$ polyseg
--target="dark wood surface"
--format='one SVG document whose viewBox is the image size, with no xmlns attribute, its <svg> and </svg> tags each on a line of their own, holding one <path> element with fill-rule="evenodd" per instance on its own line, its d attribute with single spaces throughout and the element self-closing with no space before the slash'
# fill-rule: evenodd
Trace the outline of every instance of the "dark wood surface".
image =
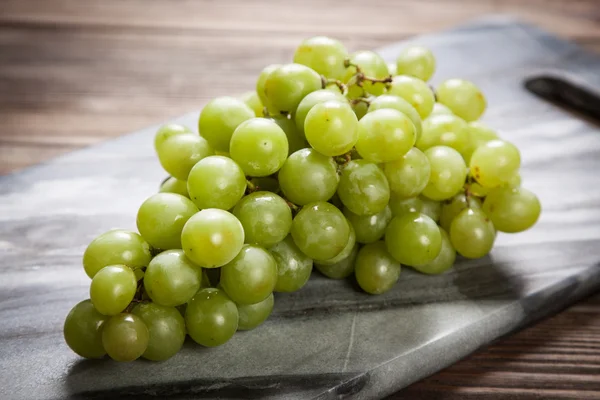
<svg viewBox="0 0 600 400">
<path fill-rule="evenodd" d="M 350 49 L 373 48 L 413 35 L 442 29 L 487 12 L 510 12 L 593 49 L 600 49 L 600 1 L 530 1 L 523 5 L 521 1 L 456 1 L 368 2 L 305 1 L 301 3 L 253 1 L 205 2 L 156 0 L 150 1 L 15 1 L 0 1 L 0 116 L 3 128 L 0 132 L 0 170 L 5 173 L 45 160 L 61 153 L 131 131 L 197 108 L 216 95 L 238 93 L 252 88 L 257 73 L 266 63 L 286 61 L 301 38 L 319 33 L 335 36 L 345 41 Z M 599 398 L 600 387 L 600 297 L 596 296 L 558 315 L 514 335 L 399 393 L 395 398 Z"/>
</svg>

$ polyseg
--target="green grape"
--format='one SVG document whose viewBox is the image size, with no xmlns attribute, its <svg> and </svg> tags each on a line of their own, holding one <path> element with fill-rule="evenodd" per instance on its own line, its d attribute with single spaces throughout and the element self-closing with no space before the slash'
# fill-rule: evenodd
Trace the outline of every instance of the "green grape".
<svg viewBox="0 0 600 400">
<path fill-rule="evenodd" d="M 432 200 L 423 196 L 421 198 L 421 207 L 419 211 L 420 212 L 428 216 L 436 222 L 440 221 L 442 207 L 442 203 L 438 201 Z"/>
<path fill-rule="evenodd" d="M 245 245 L 236 257 L 230 262 L 221 268 L 220 284 L 230 298 L 238 304 L 254 304 L 262 301 L 268 297 L 274 290 L 277 279 L 277 263 L 271 254 L 266 250 L 260 247 L 251 245 Z"/>
<path fill-rule="evenodd" d="M 467 174 L 467 169 L 464 161 L 461 155 L 455 149 L 445 146 L 435 146 L 428 149 L 424 152 L 430 163 L 431 169 L 430 179 L 422 194 L 430 199 L 439 201 L 451 198 L 459 192 L 463 187 Z"/>
<path fill-rule="evenodd" d="M 355 263 L 355 275 L 358 285 L 366 292 L 372 294 L 381 294 L 387 292 L 395 285 L 399 278 L 401 270 L 401 265 L 391 256 L 386 248 L 386 245 L 382 240 L 366 245 L 359 250 Z"/>
<path fill-rule="evenodd" d="M 463 193 L 459 193 L 451 199 L 445 202 L 442 206 L 440 220 L 440 226 L 449 233 L 451 224 L 455 217 L 464 210 L 468 208 L 475 209 L 481 209 L 481 201 L 474 197 L 468 197 Z"/>
<path fill-rule="evenodd" d="M 132 310 L 132 314 L 140 317 L 147 327 L 149 332 L 149 339 L 147 348 L 141 357 L 154 361 L 162 361 L 171 358 L 182 348 L 186 335 L 185 320 L 178 310 L 174 307 L 163 306 L 155 303 L 140 303 Z"/>
<path fill-rule="evenodd" d="M 86 273 L 91 279 L 102 268 L 109 265 L 126 265 L 133 269 L 137 269 L 147 266 L 152 257 L 148 243 L 137 233 L 131 232 L 124 230 L 116 229 L 104 233 L 93 240 L 86 249 L 83 256 L 83 265 Z"/>
<path fill-rule="evenodd" d="M 477 148 L 472 155 L 469 166 L 471 173 L 478 183 L 487 188 L 493 188 L 509 182 L 518 171 L 520 166 L 520 154 L 518 149 L 512 144 L 508 142 L 500 140 L 493 140 L 485 143 Z"/>
<path fill-rule="evenodd" d="M 189 198 L 189 194 L 187 190 L 187 181 L 179 180 L 175 178 L 170 177 L 161 184 L 159 191 L 161 193 L 173 193 L 181 195 L 185 197 Z"/>
<path fill-rule="evenodd" d="M 428 183 L 431 171 L 429 161 L 422 151 L 416 148 L 411 148 L 401 159 L 389 162 L 384 164 L 383 170 L 389 184 L 390 190 L 400 197 L 415 197 L 421 193 Z"/>
<path fill-rule="evenodd" d="M 381 56 L 374 52 L 370 51 L 357 51 L 350 56 L 351 66 L 347 68 L 343 80 L 344 82 L 349 83 L 353 77 L 358 73 L 356 66 L 357 64 L 361 71 L 366 77 L 380 79 L 387 78 L 390 74 L 385 61 Z M 363 87 L 361 88 L 356 85 L 349 85 L 349 93 L 350 98 L 361 97 L 363 90 L 367 93 L 375 95 L 381 95 L 385 90 L 385 83 L 374 83 L 367 80 L 363 82 Z"/>
<path fill-rule="evenodd" d="M 473 153 L 477 148 L 490 141 L 495 140 L 499 138 L 497 133 L 493 130 L 482 123 L 478 121 L 474 121 L 467 124 L 466 131 L 468 139 L 468 145 L 461 153 L 468 164 Z"/>
<path fill-rule="evenodd" d="M 388 250 L 395 259 L 402 264 L 411 266 L 418 265 L 422 265 L 430 262 L 436 258 L 440 251 L 441 247 L 441 236 L 440 231 L 434 220 L 424 214 L 416 212 L 411 212 L 406 214 L 393 218 L 386 229 L 385 242 Z"/>
<path fill-rule="evenodd" d="M 233 213 L 240 221 L 244 229 L 246 243 L 253 244 L 266 247 L 274 245 L 284 239 L 288 234 L 291 228 L 292 220 L 292 216 L 290 208 L 284 199 L 273 193 L 262 191 L 258 191 L 245 196 L 233 209 Z"/>
<path fill-rule="evenodd" d="M 276 177 L 270 176 L 272 177 L 254 177 L 249 180 L 256 189 L 257 190 L 268 191 L 274 193 L 279 193 L 280 191 L 279 183 Z"/>
<path fill-rule="evenodd" d="M 300 250 L 295 244 L 290 234 L 284 240 L 271 247 L 269 250 L 277 264 L 277 279 L 274 292 L 293 292 L 298 290 L 304 286 L 310 277 L 313 265 L 313 261 Z"/>
<path fill-rule="evenodd" d="M 400 197 L 396 195 L 392 191 L 390 198 L 389 205 L 391 212 L 394 217 L 400 216 L 410 212 L 421 212 L 423 205 L 422 197 L 404 198 Z"/>
<path fill-rule="evenodd" d="M 243 94 L 240 98 L 250 109 L 252 109 L 256 117 L 264 117 L 264 106 L 261 101 L 256 91 L 250 91 Z"/>
<path fill-rule="evenodd" d="M 245 192 L 246 188 L 246 180 L 243 169 L 232 159 L 222 156 L 211 156 L 202 160 L 195 165 L 190 172 L 188 179 L 188 190 L 191 199 L 199 209 L 217 208 L 225 210 L 229 210 L 241 199 Z"/>
<path fill-rule="evenodd" d="M 149 244 L 155 248 L 164 250 L 169 249 L 181 248 L 181 232 L 188 219 L 199 210 L 191 200 L 181 195 L 170 193 L 158 193 L 145 200 L 138 211 L 137 218 L 137 226 L 138 230 L 142 236 Z"/>
<path fill-rule="evenodd" d="M 412 105 L 418 112 L 422 119 L 426 118 L 432 111 L 435 101 L 435 97 L 433 92 L 429 86 L 422 80 L 410 76 L 402 75 L 394 76 L 391 86 L 386 94 L 399 96 Z"/>
<path fill-rule="evenodd" d="M 173 123 L 169 123 L 164 125 L 159 128 L 155 135 L 154 144 L 156 150 L 158 150 L 166 140 L 173 136 L 183 134 L 193 134 L 190 128 L 182 125 Z"/>
<path fill-rule="evenodd" d="M 304 127 L 306 118 L 308 113 L 315 105 L 329 101 L 336 100 L 347 103 L 346 98 L 341 94 L 328 89 L 321 89 L 313 92 L 304 97 L 297 107 L 294 118 L 298 133 L 299 133 L 303 139 L 305 136 Z"/>
<path fill-rule="evenodd" d="M 327 260 L 318 261 L 319 265 L 323 266 L 334 265 L 339 263 L 347 258 L 351 253 L 356 243 L 356 237 L 355 232 L 351 224 L 347 224 L 349 225 L 350 232 L 347 244 L 344 248 L 339 254 L 332 258 Z"/>
<path fill-rule="evenodd" d="M 340 41 L 324 36 L 317 36 L 305 40 L 299 45 L 294 54 L 293 62 L 299 64 L 306 65 L 318 73 L 330 79 L 341 79 L 345 73 L 344 61 L 348 56 L 348 52 Z"/>
<path fill-rule="evenodd" d="M 433 107 L 433 109 L 429 115 L 428 117 L 432 117 L 438 115 L 454 115 L 452 111 L 446 106 L 438 102 L 436 102 Z"/>
<path fill-rule="evenodd" d="M 93 306 L 90 299 L 81 302 L 74 306 L 66 317 L 63 330 L 65 342 L 75 353 L 82 357 L 89 358 L 102 358 L 106 353 L 102 344 L 102 331 L 104 324 L 109 317 L 100 314 Z"/>
<path fill-rule="evenodd" d="M 475 196 L 480 197 L 486 197 L 489 192 L 491 189 L 490 188 L 486 188 L 482 186 L 478 183 L 477 182 L 473 182 L 468 185 L 469 192 Z"/>
<path fill-rule="evenodd" d="M 214 268 L 222 266 L 228 263 L 238 254 L 242 247 L 244 242 L 244 230 L 242 225 L 236 217 L 228 212 L 218 209 L 206 209 L 200 211 L 191 218 L 186 223 L 182 232 L 182 246 L 186 256 L 194 263 L 199 266 L 205 268 Z"/>
<path fill-rule="evenodd" d="M 441 83 L 437 89 L 437 100 L 448 107 L 454 114 L 468 122 L 477 120 L 484 112 L 487 106 L 486 99 L 478 87 L 470 81 L 459 79 L 450 79 Z"/>
<path fill-rule="evenodd" d="M 397 67 L 396 63 L 390 62 L 388 62 L 387 65 L 389 74 L 393 76 L 397 75 Z"/>
<path fill-rule="evenodd" d="M 201 111 L 198 124 L 200 135 L 205 138 L 212 147 L 216 150 L 224 152 L 229 152 L 229 146 L 231 137 L 234 131 L 242 122 L 255 117 L 255 112 L 241 100 L 232 97 L 224 96 L 211 100 Z"/>
<path fill-rule="evenodd" d="M 420 115 L 413 106 L 401 97 L 393 95 L 382 95 L 373 99 L 368 106 L 368 112 L 372 112 L 376 110 L 387 108 L 396 109 L 408 117 L 413 123 L 415 127 L 416 136 L 417 138 L 421 135 L 422 129 L 422 123 Z"/>
<path fill-rule="evenodd" d="M 204 138 L 197 135 L 184 134 L 174 136 L 163 142 L 157 150 L 157 154 L 161 165 L 167 173 L 176 178 L 182 180 L 187 180 L 191 169 L 197 162 L 204 158 L 214 154 L 214 150 L 212 148 Z"/>
<path fill-rule="evenodd" d="M 271 120 L 263 118 L 253 118 L 242 123 L 238 126 L 231 137 L 230 150 L 230 156 L 242 169 L 246 175 L 261 177 L 271 175 L 279 170 L 288 156 L 288 144 L 287 137 L 285 133 L 278 124 Z"/>
<path fill-rule="evenodd" d="M 312 202 L 319 201 L 326 201 L 332 197 L 337 189 L 339 178 L 337 171 L 337 166 L 331 157 L 324 156 L 311 148 L 306 148 L 298 151 L 290 155 L 278 173 L 279 182 L 281 189 L 288 200 L 293 203 L 299 205 L 305 205 Z"/>
<path fill-rule="evenodd" d="M 350 228 L 349 224 L 339 209 L 329 203 L 323 202 L 314 202 L 304 206 L 293 220 L 292 225 L 291 234 L 295 243 L 302 252 L 314 260 L 328 260 L 333 258 L 339 254 L 347 245 L 350 234 Z"/>
<path fill-rule="evenodd" d="M 403 50 L 398 57 L 396 65 L 397 74 L 415 77 L 424 81 L 427 81 L 431 78 L 435 71 L 436 63 L 434 56 L 430 50 L 421 46 L 412 46 Z"/>
<path fill-rule="evenodd" d="M 352 160 L 343 167 L 337 192 L 344 206 L 356 214 L 361 215 L 371 215 L 379 213 L 387 206 L 390 196 L 390 190 L 389 185 L 384 173 L 379 166 L 364 160 Z"/>
<path fill-rule="evenodd" d="M 149 341 L 149 331 L 142 319 L 135 315 L 128 313 L 122 313 L 112 317 L 105 322 L 102 333 L 102 344 L 107 353 L 114 361 L 127 362 L 133 361 L 140 357 L 146 351 Z"/>
<path fill-rule="evenodd" d="M 353 110 L 358 120 L 361 120 L 368 112 L 369 106 L 367 102 L 363 101 L 356 101 L 358 102 L 354 102 L 350 103 Z"/>
<path fill-rule="evenodd" d="M 466 208 L 453 218 L 449 232 L 452 245 L 458 253 L 467 258 L 479 258 L 484 256 L 490 252 L 493 246 L 496 234 L 494 227 L 492 223 L 481 209 L 473 208 Z"/>
<path fill-rule="evenodd" d="M 329 156 L 337 156 L 346 153 L 352 149 L 358 139 L 358 120 L 354 112 L 348 103 L 334 100 L 330 100 L 316 105 L 311 108 L 306 117 L 304 129 L 307 141 L 316 150 L 322 154 Z"/>
<path fill-rule="evenodd" d="M 352 226 L 356 236 L 356 241 L 360 243 L 372 243 L 382 238 L 385 233 L 385 229 L 392 218 L 392 213 L 390 207 L 386 206 L 383 210 L 376 214 L 372 215 L 358 215 L 346 208 L 344 208 L 343 212 L 348 221 Z"/>
<path fill-rule="evenodd" d="M 518 172 L 513 175 L 513 176 L 507 183 L 508 186 L 512 187 L 517 188 L 521 186 L 522 179 L 520 174 Z"/>
<path fill-rule="evenodd" d="M 239 315 L 238 330 L 250 330 L 255 328 L 265 322 L 273 310 L 274 304 L 274 297 L 272 293 L 265 299 L 258 303 L 246 305 L 237 305 Z"/>
<path fill-rule="evenodd" d="M 467 124 L 461 119 L 453 115 L 439 115 L 428 117 L 423 124 L 423 131 L 421 136 L 417 142 L 416 147 L 423 151 L 434 146 L 442 145 L 451 147 L 463 154 L 468 148 L 470 144 L 469 136 L 466 130 Z"/>
<path fill-rule="evenodd" d="M 310 68 L 300 64 L 287 64 L 279 67 L 274 70 L 268 75 L 264 84 L 264 93 L 266 96 L 267 104 L 279 113 L 288 114 L 295 112 L 301 100 L 307 95 L 312 92 L 322 88 L 322 83 L 320 75 Z"/>
<path fill-rule="evenodd" d="M 95 309 L 102 314 L 110 316 L 118 314 L 124 310 L 132 301 L 136 292 L 137 286 L 137 280 L 133 271 L 128 267 L 124 265 L 111 265 L 103 268 L 94 275 L 90 287 L 90 298 Z"/>
<path fill-rule="evenodd" d="M 221 345 L 227 342 L 234 334 L 238 327 L 239 314 L 236 304 L 228 297 L 224 291 L 214 288 L 206 288 L 200 290 L 188 304 L 185 316 L 186 327 L 191 338 L 196 342 L 207 347 L 213 347 Z"/>
<path fill-rule="evenodd" d="M 536 223 L 541 213 L 541 205 L 539 200 L 535 194 L 525 188 L 505 187 L 501 187 L 490 191 L 483 204 L 483 210 L 493 223 L 496 229 L 503 232 L 512 233 L 520 232 L 528 229 Z"/>
<path fill-rule="evenodd" d="M 304 137 L 300 132 L 295 123 L 293 119 L 287 118 L 275 118 L 274 121 L 283 130 L 286 135 L 288 143 L 288 153 L 286 157 L 295 152 L 301 149 L 309 147 L 309 146 Z"/>
<path fill-rule="evenodd" d="M 267 78 L 271 72 L 282 66 L 279 64 L 272 64 L 264 68 L 259 75 L 256 85 L 256 91 L 259 98 L 261 102 L 264 106 L 268 108 L 268 113 L 273 114 L 279 114 L 273 107 L 269 105 L 265 92 L 265 85 Z"/>
<path fill-rule="evenodd" d="M 427 274 L 440 274 L 451 268 L 454 264 L 456 256 L 456 252 L 451 243 L 449 236 L 444 229 L 440 229 L 442 240 L 442 244 L 440 252 L 436 258 L 432 261 L 423 265 L 413 266 L 413 268 L 422 273 Z"/>
<path fill-rule="evenodd" d="M 362 158 L 368 161 L 376 163 L 382 163 L 397 160 L 403 157 L 413 146 L 416 140 L 416 134 L 415 127 L 411 120 L 404 114 L 394 109 L 379 109 L 365 115 L 358 123 L 358 129 L 359 137 L 356 145 L 356 149 Z"/>
<path fill-rule="evenodd" d="M 156 303 L 165 306 L 177 306 L 187 302 L 193 297 L 200 287 L 202 276 L 201 269 L 192 263 L 186 256 L 182 250 L 169 250 L 161 253 L 154 257 L 148 266 L 144 278 L 144 287 L 149 297 Z"/>
<path fill-rule="evenodd" d="M 352 250 L 348 256 L 344 259 L 335 264 L 322 264 L 318 261 L 315 261 L 315 266 L 317 270 L 327 277 L 334 279 L 343 279 L 349 276 L 354 272 L 355 266 L 355 262 L 359 249 L 358 243 L 352 247 Z"/>
</svg>

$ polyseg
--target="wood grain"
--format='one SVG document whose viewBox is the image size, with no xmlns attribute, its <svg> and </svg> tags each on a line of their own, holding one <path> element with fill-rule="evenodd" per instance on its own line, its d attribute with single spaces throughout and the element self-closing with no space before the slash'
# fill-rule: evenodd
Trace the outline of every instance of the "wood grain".
<svg viewBox="0 0 600 400">
<path fill-rule="evenodd" d="M 417 34 L 440 30 L 486 13 L 506 11 L 600 52 L 600 1 L 521 0 L 397 1 L 358 1 L 306 0 L 302 2 L 232 1 L 107 0 L 103 1 L 57 0 L 5 0 L 0 3 L 0 135 L 0 173 L 17 170 L 79 147 L 93 144 L 201 107 L 209 98 L 223 94 L 233 94 L 252 89 L 257 73 L 265 64 L 286 61 L 301 38 L 316 34 L 328 34 L 342 39 L 350 49 L 373 48 Z M 496 344 L 392 397 L 398 399 L 595 398 L 600 397 L 600 295 L 588 300 Z"/>
</svg>

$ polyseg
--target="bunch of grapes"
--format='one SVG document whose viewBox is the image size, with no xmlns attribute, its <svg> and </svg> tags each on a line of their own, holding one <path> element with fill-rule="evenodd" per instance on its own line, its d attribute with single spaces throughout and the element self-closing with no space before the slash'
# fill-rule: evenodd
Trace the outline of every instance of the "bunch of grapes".
<svg viewBox="0 0 600 400">
<path fill-rule="evenodd" d="M 202 346 L 224 345 L 238 330 L 253 329 L 265 321 L 273 309 L 274 293 L 300 290 L 308 281 L 314 265 L 321 274 L 337 280 L 353 276 L 365 293 L 380 294 L 390 290 L 400 277 L 401 264 L 426 274 L 440 274 L 452 267 L 457 253 L 466 258 L 481 258 L 491 251 L 498 231 L 514 233 L 528 229 L 536 222 L 542 209 L 536 195 L 520 186 L 520 151 L 478 120 L 486 108 L 486 99 L 477 86 L 463 79 L 448 79 L 433 90 L 426 82 L 435 71 L 435 60 L 429 49 L 413 46 L 402 51 L 395 64 L 388 64 L 377 54 L 368 50 L 349 54 L 340 42 L 324 37 L 308 38 L 297 49 L 291 64 L 268 66 L 260 73 L 255 90 L 239 98 L 219 97 L 206 104 L 199 117 L 199 135 L 185 126 L 171 124 L 160 127 L 154 139 L 159 161 L 170 177 L 141 206 L 137 215 L 138 233 L 115 229 L 98 236 L 86 249 L 83 259 L 84 270 L 91 279 L 90 298 L 76 305 L 68 315 L 63 329 L 67 344 L 79 355 L 93 359 L 108 355 L 117 361 L 132 361 L 141 356 L 151 360 L 164 360 L 179 352 L 187 335 Z"/>
</svg>

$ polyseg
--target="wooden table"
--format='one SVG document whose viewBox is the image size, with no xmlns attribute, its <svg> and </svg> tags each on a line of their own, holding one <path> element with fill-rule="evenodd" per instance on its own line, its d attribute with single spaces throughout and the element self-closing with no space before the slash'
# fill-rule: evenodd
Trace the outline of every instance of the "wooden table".
<svg viewBox="0 0 600 400">
<path fill-rule="evenodd" d="M 0 173 L 8 173 L 48 159 L 65 152 L 147 126 L 200 107 L 213 96 L 238 93 L 253 88 L 257 74 L 266 63 L 285 62 L 301 39 L 316 34 L 330 35 L 343 40 L 351 50 L 374 48 L 413 35 L 443 29 L 487 13 L 509 12 L 600 52 L 600 1 L 522 0 L 463 0 L 361 1 L 305 0 L 301 2 L 256 0 L 212 1 L 170 0 L 1 0 L 0 5 L 0 129 Z M 589 398 L 600 399 L 600 294 L 479 352 L 467 359 L 395 395 L 395 399 Z"/>
</svg>

